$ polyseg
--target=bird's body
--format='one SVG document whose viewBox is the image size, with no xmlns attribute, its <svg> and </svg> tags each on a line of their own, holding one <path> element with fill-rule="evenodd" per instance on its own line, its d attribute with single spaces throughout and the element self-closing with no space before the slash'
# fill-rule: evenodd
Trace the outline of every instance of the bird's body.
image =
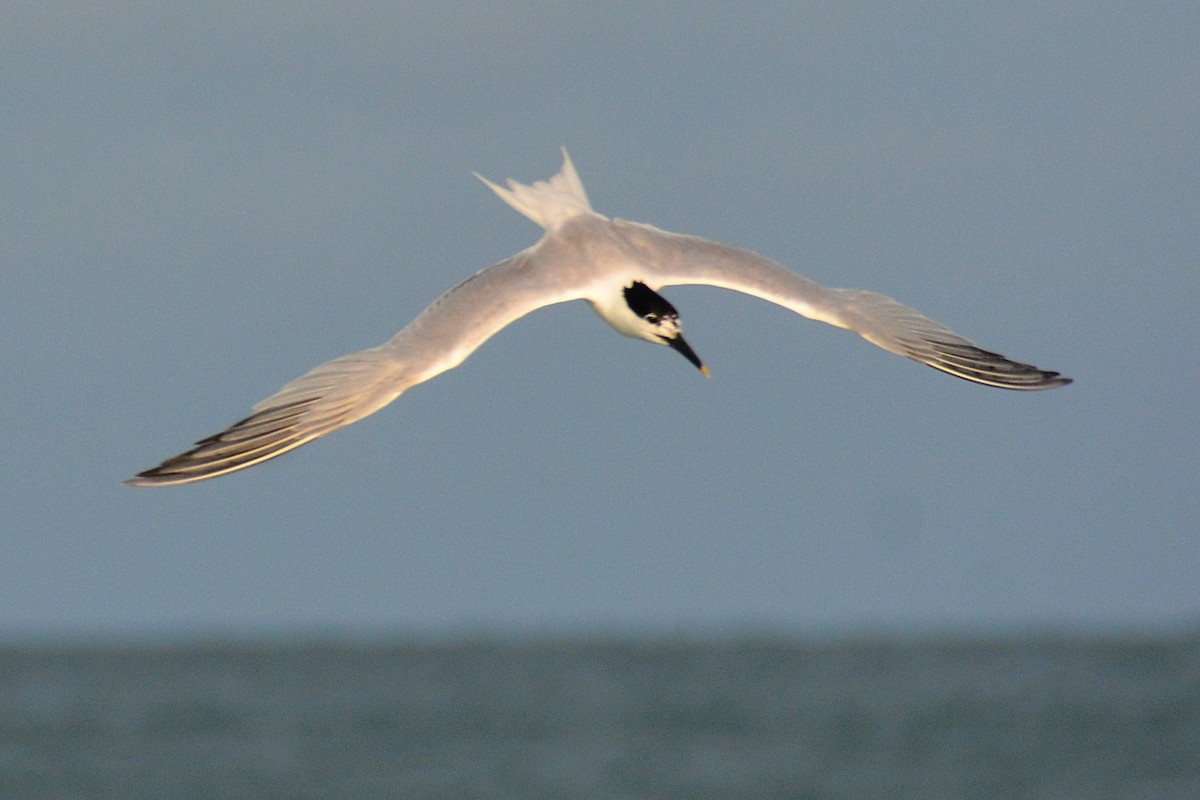
<svg viewBox="0 0 1200 800">
<path fill-rule="evenodd" d="M 825 288 L 760 255 L 696 237 L 669 233 L 647 225 L 602 217 L 593 210 L 565 150 L 563 170 L 551 180 L 527 186 L 510 181 L 507 190 L 480 178 L 508 203 L 546 229 L 538 244 L 477 273 L 445 293 L 385 344 L 329 361 L 297 379 L 254 407 L 254 414 L 127 482 L 136 485 L 172 485 L 210 478 L 260 463 L 373 413 L 410 388 L 456 366 L 499 330 L 540 307 L 573 300 L 587 300 L 599 315 L 621 334 L 673 347 L 707 375 L 707 369 L 680 335 L 678 313 L 657 291 L 666 285 L 705 284 L 752 294 L 810 318 L 854 331 L 880 347 L 973 382 L 1010 389 L 1045 389 L 1070 383 L 1070 379 L 981 349 L 944 326 L 885 296 L 869 291 Z"/>
</svg>

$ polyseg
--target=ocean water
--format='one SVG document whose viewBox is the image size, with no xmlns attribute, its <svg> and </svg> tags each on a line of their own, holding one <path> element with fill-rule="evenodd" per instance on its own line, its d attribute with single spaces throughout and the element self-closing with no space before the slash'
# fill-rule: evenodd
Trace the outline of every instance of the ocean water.
<svg viewBox="0 0 1200 800">
<path fill-rule="evenodd" d="M 470 641 L 416 644 L 233 642 L 131 647 L 59 646 L 0 648 L 0 799 L 87 798 L 590 798 L 1059 798 L 1200 799 L 1200 636 L 1141 640 L 1043 637 L 1025 639 L 808 642 L 768 639 Z"/>
</svg>

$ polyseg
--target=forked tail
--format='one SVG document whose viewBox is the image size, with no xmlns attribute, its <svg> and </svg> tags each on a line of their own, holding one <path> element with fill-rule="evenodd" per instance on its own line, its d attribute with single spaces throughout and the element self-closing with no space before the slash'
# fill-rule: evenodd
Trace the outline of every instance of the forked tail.
<svg viewBox="0 0 1200 800">
<path fill-rule="evenodd" d="M 499 186 L 478 173 L 472 173 L 509 205 L 548 231 L 555 230 L 568 220 L 582 214 L 594 214 L 581 181 L 564 146 L 562 150 L 564 161 L 560 172 L 546 181 L 537 181 L 530 185 L 521 184 L 511 178 L 507 179 L 508 189 Z"/>
</svg>

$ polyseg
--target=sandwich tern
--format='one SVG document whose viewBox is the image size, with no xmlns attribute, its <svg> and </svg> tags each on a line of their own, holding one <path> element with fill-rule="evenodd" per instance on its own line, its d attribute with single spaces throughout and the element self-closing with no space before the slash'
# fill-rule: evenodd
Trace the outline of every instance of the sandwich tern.
<svg viewBox="0 0 1200 800">
<path fill-rule="evenodd" d="M 734 290 L 767 300 L 809 318 L 854 331 L 876 346 L 971 382 L 1007 389 L 1038 390 L 1066 385 L 1070 379 L 980 348 L 941 324 L 884 295 L 864 290 L 825 288 L 758 254 L 697 237 L 666 232 L 646 224 L 606 218 L 593 210 L 565 148 L 562 169 L 554 177 L 525 186 L 509 178 L 507 189 L 475 174 L 504 201 L 545 229 L 543 237 L 533 246 L 479 272 L 446 292 L 388 342 L 317 366 L 253 407 L 253 414 L 126 482 L 135 486 L 158 486 L 188 483 L 227 474 L 266 461 L 374 413 L 411 388 L 459 365 L 489 338 L 514 321 L 543 306 L 579 299 L 588 301 L 597 314 L 621 334 L 673 348 L 707 376 L 708 369 L 682 336 L 678 311 L 657 292 L 666 285 L 703 284 Z"/>
</svg>

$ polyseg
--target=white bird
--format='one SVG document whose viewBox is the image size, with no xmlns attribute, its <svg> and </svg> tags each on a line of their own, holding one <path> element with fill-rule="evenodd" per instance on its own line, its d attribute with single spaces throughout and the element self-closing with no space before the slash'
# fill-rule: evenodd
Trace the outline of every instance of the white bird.
<svg viewBox="0 0 1200 800">
<path fill-rule="evenodd" d="M 758 254 L 697 237 L 670 233 L 645 224 L 606 218 L 593 210 L 565 148 L 562 170 L 551 179 L 525 186 L 509 178 L 507 189 L 475 174 L 504 201 L 546 230 L 537 244 L 479 272 L 446 292 L 386 344 L 333 359 L 298 378 L 255 406 L 251 415 L 126 482 L 132 485 L 157 486 L 188 483 L 227 474 L 266 461 L 374 413 L 411 388 L 457 366 L 499 330 L 538 308 L 582 298 L 619 333 L 675 349 L 707 376 L 708 370 L 682 336 L 678 312 L 657 290 L 667 285 L 702 284 L 734 290 L 767 300 L 809 318 L 853 331 L 879 347 L 966 380 L 1006 389 L 1035 390 L 1066 385 L 1070 379 L 983 349 L 937 322 L 881 294 L 863 290 L 825 288 Z"/>
</svg>

